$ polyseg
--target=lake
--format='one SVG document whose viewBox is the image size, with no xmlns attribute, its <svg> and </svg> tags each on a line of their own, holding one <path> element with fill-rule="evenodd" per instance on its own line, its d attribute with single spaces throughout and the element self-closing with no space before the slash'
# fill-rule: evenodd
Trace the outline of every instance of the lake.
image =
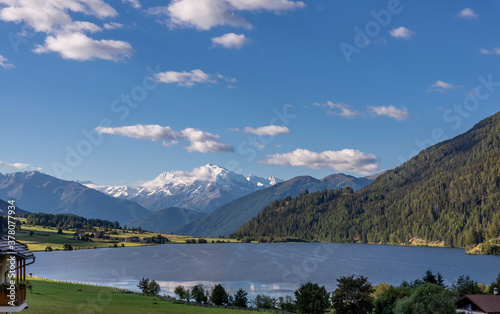
<svg viewBox="0 0 500 314">
<path fill-rule="evenodd" d="M 482 283 L 492 283 L 500 271 L 500 256 L 467 255 L 463 249 L 396 246 L 382 245 L 319 243 L 254 243 L 250 244 L 235 243 L 231 244 L 171 244 L 156 246 L 92 249 L 88 250 L 41 252 L 36 253 L 36 262 L 28 267 L 28 273 L 46 278 L 108 285 L 137 291 L 136 283 L 143 277 L 156 280 L 162 288 L 162 294 L 173 295 L 173 290 L 179 283 L 189 287 L 201 282 L 206 287 L 211 287 L 216 283 L 220 283 L 232 293 L 242 288 L 249 292 L 250 297 L 260 293 L 276 296 L 291 295 L 303 283 L 309 281 L 325 285 L 328 291 L 335 290 L 337 278 L 354 274 L 366 276 L 374 284 L 385 282 L 396 285 L 404 279 L 409 281 L 422 277 L 425 271 L 430 269 L 435 273 L 440 272 L 443 276 L 446 284 L 450 284 L 460 275 L 465 274 Z"/>
</svg>

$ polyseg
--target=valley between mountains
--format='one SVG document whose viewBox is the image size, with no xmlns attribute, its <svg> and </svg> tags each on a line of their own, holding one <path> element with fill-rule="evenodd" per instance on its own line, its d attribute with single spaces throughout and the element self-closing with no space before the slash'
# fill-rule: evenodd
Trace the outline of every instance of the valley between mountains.
<svg viewBox="0 0 500 314">
<path fill-rule="evenodd" d="M 159 233 L 172 233 L 200 237 L 235 237 L 268 242 L 279 240 L 408 244 L 430 244 L 444 246 L 467 247 L 471 252 L 495 254 L 499 251 L 500 237 L 500 112 L 479 123 L 466 133 L 428 148 L 407 162 L 392 170 L 368 177 L 357 177 L 341 174 L 333 174 L 322 179 L 300 176 L 285 181 L 274 177 L 244 176 L 215 165 L 208 164 L 195 169 L 191 172 L 177 171 L 163 173 L 136 186 L 104 186 L 89 182 L 66 181 L 35 171 L 0 174 L 0 200 L 16 199 L 17 205 L 26 211 L 56 214 L 71 214 L 89 218 L 99 218 Z"/>
</svg>

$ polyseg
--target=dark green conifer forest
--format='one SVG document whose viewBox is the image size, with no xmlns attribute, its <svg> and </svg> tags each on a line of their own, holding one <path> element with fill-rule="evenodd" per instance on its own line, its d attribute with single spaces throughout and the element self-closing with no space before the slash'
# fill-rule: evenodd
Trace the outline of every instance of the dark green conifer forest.
<svg viewBox="0 0 500 314">
<path fill-rule="evenodd" d="M 444 241 L 445 246 L 464 247 L 471 247 L 488 239 L 500 237 L 500 112 L 479 123 L 466 133 L 428 148 L 400 166 L 383 174 L 371 184 L 355 193 L 349 188 L 311 193 L 302 193 L 295 199 L 288 198 L 277 200 L 268 206 L 257 216 L 241 227 L 234 235 L 238 237 L 251 237 L 296 238 L 311 241 L 390 243 L 395 244 L 408 243 L 413 237 L 429 241 Z"/>
</svg>

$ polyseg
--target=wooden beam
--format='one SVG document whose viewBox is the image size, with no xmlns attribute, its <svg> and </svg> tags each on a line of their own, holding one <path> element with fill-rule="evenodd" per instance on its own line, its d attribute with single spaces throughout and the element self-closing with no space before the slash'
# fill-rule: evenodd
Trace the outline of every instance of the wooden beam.
<svg viewBox="0 0 500 314">
<path fill-rule="evenodd" d="M 19 259 L 16 255 L 16 285 L 18 288 L 19 284 L 19 272 L 20 266 Z"/>
</svg>

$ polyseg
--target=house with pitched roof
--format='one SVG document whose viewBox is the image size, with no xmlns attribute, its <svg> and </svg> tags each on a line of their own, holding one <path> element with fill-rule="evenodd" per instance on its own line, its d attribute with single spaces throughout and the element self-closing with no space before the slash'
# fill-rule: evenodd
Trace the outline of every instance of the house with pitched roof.
<svg viewBox="0 0 500 314">
<path fill-rule="evenodd" d="M 500 314 L 500 295 L 498 295 L 498 290 L 496 287 L 493 295 L 489 294 L 485 294 L 479 295 L 480 294 L 470 295 L 466 295 L 461 298 L 455 302 L 457 309 L 456 308 L 457 313 L 478 314 L 485 314 L 483 313 L 492 314 Z"/>
</svg>

